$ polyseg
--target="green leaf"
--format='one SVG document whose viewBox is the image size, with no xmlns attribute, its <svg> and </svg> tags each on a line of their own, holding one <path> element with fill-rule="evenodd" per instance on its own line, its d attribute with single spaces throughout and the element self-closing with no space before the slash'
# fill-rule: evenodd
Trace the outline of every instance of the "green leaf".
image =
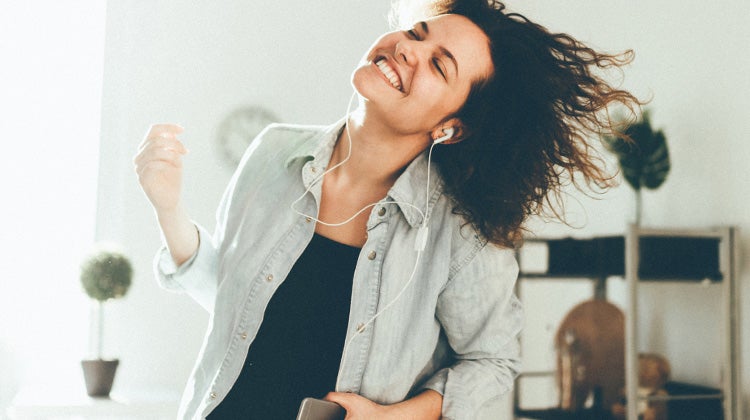
<svg viewBox="0 0 750 420">
<path fill-rule="evenodd" d="M 605 145 L 618 159 L 621 170 L 625 179 L 635 190 L 639 190 L 643 187 L 650 189 L 655 189 L 661 186 L 666 179 L 671 167 L 668 148 L 665 136 L 661 130 L 656 131 L 652 128 L 648 111 L 644 111 L 642 119 L 626 127 L 623 131 L 632 141 L 628 141 L 618 137 L 608 136 L 603 137 Z"/>
</svg>

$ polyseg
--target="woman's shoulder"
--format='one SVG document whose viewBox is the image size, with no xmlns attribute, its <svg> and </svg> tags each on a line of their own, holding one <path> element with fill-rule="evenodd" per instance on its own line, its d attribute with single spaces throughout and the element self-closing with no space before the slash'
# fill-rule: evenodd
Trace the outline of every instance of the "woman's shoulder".
<svg viewBox="0 0 750 420">
<path fill-rule="evenodd" d="M 322 135 L 332 130 L 337 124 L 320 125 L 296 124 L 284 123 L 272 123 L 265 128 L 257 137 L 262 140 L 272 140 L 276 142 L 303 142 Z"/>
<path fill-rule="evenodd" d="M 270 123 L 263 131 L 260 135 L 282 135 L 280 136 L 289 135 L 293 136 L 300 135 L 314 135 L 326 131 L 331 125 L 294 124 L 289 123 Z"/>
<path fill-rule="evenodd" d="M 240 169 L 249 165 L 256 165 L 264 161 L 268 163 L 277 162 L 280 158 L 283 162 L 296 157 L 312 155 L 317 149 L 326 135 L 336 128 L 336 124 L 328 125 L 310 125 L 279 123 L 274 123 L 265 127 L 250 143 L 244 154 L 240 164 Z"/>
<path fill-rule="evenodd" d="M 435 240 L 438 247 L 446 247 L 445 251 L 449 252 L 450 262 L 449 277 L 453 277 L 464 270 L 467 266 L 484 267 L 488 270 L 490 266 L 494 270 L 504 271 L 515 264 L 515 250 L 511 248 L 500 246 L 491 242 L 484 238 L 480 231 L 462 215 L 456 211 L 450 200 L 446 199 L 439 202 L 435 210 L 440 216 L 436 217 L 438 225 Z"/>
<path fill-rule="evenodd" d="M 451 265 L 449 269 L 449 279 L 453 280 L 457 278 L 468 278 L 474 280 L 485 279 L 516 278 L 518 271 L 518 266 L 514 249 L 500 246 L 484 239 L 477 233 L 473 233 L 468 237 L 462 228 L 457 234 L 452 250 Z"/>
</svg>

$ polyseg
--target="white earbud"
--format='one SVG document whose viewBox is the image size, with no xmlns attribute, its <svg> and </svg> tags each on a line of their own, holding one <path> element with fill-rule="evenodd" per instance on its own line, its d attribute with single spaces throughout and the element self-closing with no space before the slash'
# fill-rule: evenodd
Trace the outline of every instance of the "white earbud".
<svg viewBox="0 0 750 420">
<path fill-rule="evenodd" d="M 449 127 L 444 129 L 443 130 L 444 135 L 434 140 L 434 144 L 439 144 L 450 139 L 453 135 L 454 133 L 454 129 L 453 127 Z"/>
</svg>

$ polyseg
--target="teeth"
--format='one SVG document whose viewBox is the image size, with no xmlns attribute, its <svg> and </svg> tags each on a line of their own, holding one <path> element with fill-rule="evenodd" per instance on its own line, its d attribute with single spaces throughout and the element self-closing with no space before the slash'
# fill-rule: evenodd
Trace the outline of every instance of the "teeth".
<svg viewBox="0 0 750 420">
<path fill-rule="evenodd" d="M 395 72 L 387 63 L 385 59 L 379 59 L 375 63 L 380 70 L 386 77 L 390 82 L 395 89 L 401 90 L 401 84 L 400 80 L 398 76 Z"/>
</svg>

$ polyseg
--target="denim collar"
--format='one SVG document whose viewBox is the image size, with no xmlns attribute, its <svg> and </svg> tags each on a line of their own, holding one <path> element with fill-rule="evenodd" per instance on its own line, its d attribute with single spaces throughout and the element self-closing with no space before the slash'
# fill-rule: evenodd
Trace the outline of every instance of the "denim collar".
<svg viewBox="0 0 750 420">
<path fill-rule="evenodd" d="M 396 201 L 407 222 L 413 227 L 419 227 L 423 221 L 423 214 L 427 203 L 431 209 L 443 192 L 443 183 L 435 165 L 431 165 L 429 196 L 425 189 L 427 181 L 427 161 L 428 149 L 416 157 L 399 177 L 389 191 L 385 201 Z M 344 127 L 346 119 L 342 118 L 334 124 L 320 128 L 308 141 L 302 142 L 301 146 L 286 161 L 287 167 L 299 159 L 307 161 L 312 160 L 317 168 L 323 169 L 328 166 L 336 141 Z M 402 203 L 411 203 L 414 207 Z"/>
</svg>

